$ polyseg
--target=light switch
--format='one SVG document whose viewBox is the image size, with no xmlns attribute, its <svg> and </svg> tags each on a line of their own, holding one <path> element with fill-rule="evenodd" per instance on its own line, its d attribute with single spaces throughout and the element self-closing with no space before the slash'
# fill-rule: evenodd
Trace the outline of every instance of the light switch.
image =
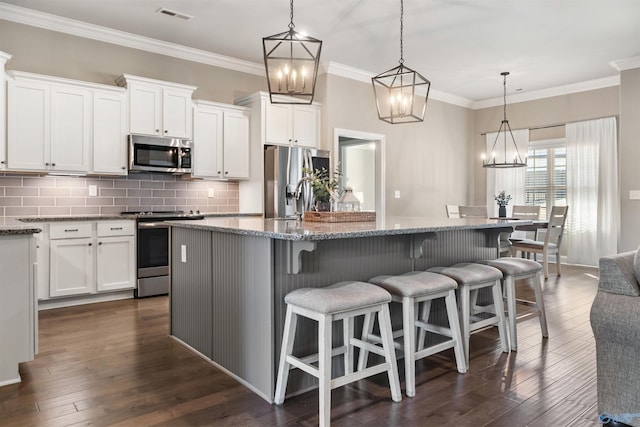
<svg viewBox="0 0 640 427">
<path fill-rule="evenodd" d="M 187 261 L 187 256 L 186 245 L 181 245 L 181 261 L 182 263 L 186 263 Z"/>
<path fill-rule="evenodd" d="M 97 196 L 97 185 L 89 185 L 89 196 Z"/>
<path fill-rule="evenodd" d="M 400 190 L 395 190 L 394 195 L 395 198 L 399 199 L 400 197 Z"/>
<path fill-rule="evenodd" d="M 209 188 L 208 191 L 208 197 L 210 198 L 214 198 L 214 190 L 213 188 Z"/>
<path fill-rule="evenodd" d="M 629 199 L 632 200 L 640 200 L 640 190 L 631 190 L 629 193 Z"/>
</svg>

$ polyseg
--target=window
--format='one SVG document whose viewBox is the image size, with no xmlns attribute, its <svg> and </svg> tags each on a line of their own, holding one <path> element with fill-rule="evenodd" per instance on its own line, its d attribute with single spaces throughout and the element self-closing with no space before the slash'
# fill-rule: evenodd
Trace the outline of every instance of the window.
<svg viewBox="0 0 640 427">
<path fill-rule="evenodd" d="M 540 218 L 547 218 L 551 207 L 558 205 L 562 206 L 566 205 L 566 144 L 564 139 L 560 140 L 536 141 L 529 143 L 527 161 L 525 184 L 526 205 L 537 205 L 541 206 Z"/>
</svg>

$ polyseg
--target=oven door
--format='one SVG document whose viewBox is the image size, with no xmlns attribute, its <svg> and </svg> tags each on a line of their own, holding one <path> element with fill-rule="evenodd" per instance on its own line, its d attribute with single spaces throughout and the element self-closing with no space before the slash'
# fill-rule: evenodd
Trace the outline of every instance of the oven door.
<svg viewBox="0 0 640 427">
<path fill-rule="evenodd" d="M 169 276 L 170 272 L 170 226 L 160 222 L 138 222 L 137 250 L 138 279 L 143 278 L 161 276 Z"/>
</svg>

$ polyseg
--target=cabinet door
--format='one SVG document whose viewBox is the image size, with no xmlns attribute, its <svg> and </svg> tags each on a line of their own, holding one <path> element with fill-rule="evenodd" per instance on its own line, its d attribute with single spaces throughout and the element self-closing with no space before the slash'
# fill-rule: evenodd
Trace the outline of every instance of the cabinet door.
<svg viewBox="0 0 640 427">
<path fill-rule="evenodd" d="M 319 122 L 318 118 L 320 109 L 315 106 L 297 105 L 293 107 L 293 131 L 294 145 L 317 148 L 319 137 Z"/>
<path fill-rule="evenodd" d="M 76 239 L 62 239 L 50 241 L 50 297 L 84 294 L 93 292 L 95 288 L 95 281 L 93 271 L 93 251 L 92 238 L 80 238 Z"/>
<path fill-rule="evenodd" d="M 117 94 L 95 92 L 93 102 L 93 164 L 92 171 L 96 173 L 122 175 L 127 175 L 127 148 L 126 119 L 126 110 L 123 95 Z"/>
<path fill-rule="evenodd" d="M 163 89 L 163 135 L 166 136 L 192 139 L 192 107 L 191 92 L 168 89 Z"/>
<path fill-rule="evenodd" d="M 45 170 L 49 163 L 50 131 L 50 105 L 51 91 L 49 85 L 32 82 L 17 82 L 9 79 L 8 86 L 8 143 L 8 168 L 16 170 Z"/>
<path fill-rule="evenodd" d="M 241 112 L 233 111 L 226 111 L 224 115 L 224 148 L 223 152 L 224 164 L 224 178 L 249 178 L 249 115 Z"/>
<path fill-rule="evenodd" d="M 3 58 L 0 57 L 0 170 L 6 169 L 6 107 L 7 103 L 6 98 L 6 89 L 5 78 L 4 65 Z"/>
<path fill-rule="evenodd" d="M 266 119 L 265 128 L 266 130 L 265 141 L 270 144 L 289 145 L 292 141 L 292 122 L 291 105 L 283 104 L 272 104 L 269 102 L 266 103 Z"/>
<path fill-rule="evenodd" d="M 193 138 L 194 147 L 193 152 L 193 176 L 204 178 L 221 178 L 223 170 L 222 144 L 223 136 L 223 110 L 214 108 L 197 108 L 195 111 L 194 121 Z"/>
<path fill-rule="evenodd" d="M 162 135 L 161 126 L 162 104 L 162 89 L 158 87 L 135 84 L 132 84 L 128 87 L 130 99 L 130 129 L 131 133 L 151 135 Z"/>
<path fill-rule="evenodd" d="M 96 271 L 97 291 L 110 291 L 126 289 L 134 289 L 136 282 L 135 260 L 136 258 L 134 236 L 118 236 L 116 237 L 103 237 L 98 239 L 97 255 L 96 262 Z"/>
<path fill-rule="evenodd" d="M 91 93 L 86 89 L 56 85 L 52 87 L 51 102 L 51 145 L 50 166 L 51 170 L 58 171 L 88 172 L 90 159 L 89 155 L 91 131 L 90 120 L 90 109 Z"/>
</svg>

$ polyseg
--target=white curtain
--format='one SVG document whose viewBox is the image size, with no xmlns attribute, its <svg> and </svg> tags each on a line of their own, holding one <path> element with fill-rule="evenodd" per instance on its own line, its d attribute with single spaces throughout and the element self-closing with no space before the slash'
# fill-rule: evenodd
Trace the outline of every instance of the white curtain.
<svg viewBox="0 0 640 427">
<path fill-rule="evenodd" d="M 489 216 L 494 217 L 498 216 L 498 206 L 494 198 L 499 192 L 503 190 L 512 197 L 507 208 L 507 216 L 511 215 L 513 205 L 525 205 L 525 187 L 526 167 L 519 167 L 517 168 L 486 168 L 487 174 L 487 181 L 486 204 Z M 512 131 L 517 147 L 518 151 L 523 161 L 525 161 L 527 154 L 529 138 L 529 129 Z M 504 132 L 501 132 L 496 147 L 498 161 L 502 158 L 512 159 L 516 151 L 509 145 L 510 141 L 510 137 L 507 133 L 507 150 L 511 150 L 511 153 L 507 152 L 506 156 L 500 149 L 504 136 Z M 492 149 L 498 133 L 486 133 L 487 156 L 490 160 Z"/>
<path fill-rule="evenodd" d="M 566 124 L 567 156 L 567 205 L 569 206 L 565 237 L 567 246 L 567 261 L 572 264 L 592 265 L 597 266 L 600 257 L 617 253 L 619 233 L 619 206 L 617 136 L 616 118 L 604 118 L 602 119 Z"/>
</svg>

